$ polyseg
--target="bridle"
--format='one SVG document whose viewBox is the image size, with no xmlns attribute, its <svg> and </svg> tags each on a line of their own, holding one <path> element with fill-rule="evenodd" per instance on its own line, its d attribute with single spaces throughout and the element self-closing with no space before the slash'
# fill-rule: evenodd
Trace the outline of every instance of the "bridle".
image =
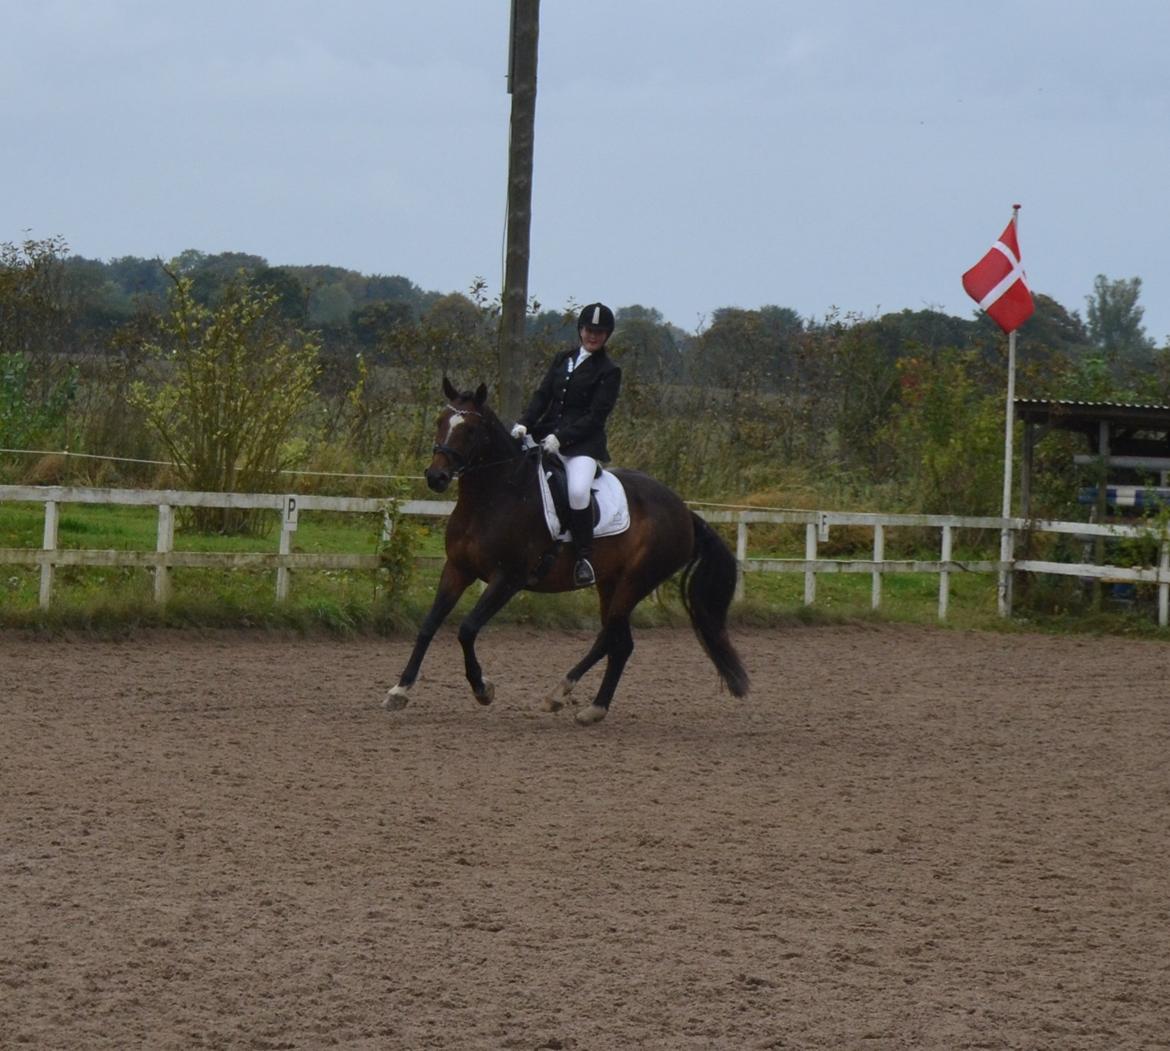
<svg viewBox="0 0 1170 1051">
<path fill-rule="evenodd" d="M 447 457 L 451 470 L 451 479 L 456 480 L 466 473 L 509 462 L 515 457 L 509 457 L 477 464 L 471 462 L 485 439 L 490 440 L 482 430 L 475 438 L 472 448 L 466 454 L 444 443 L 436 442 L 431 449 L 434 454 L 440 453 Z M 474 416 L 485 420 L 484 414 L 474 409 L 460 409 L 448 403 L 445 407 L 455 416 Z"/>
</svg>

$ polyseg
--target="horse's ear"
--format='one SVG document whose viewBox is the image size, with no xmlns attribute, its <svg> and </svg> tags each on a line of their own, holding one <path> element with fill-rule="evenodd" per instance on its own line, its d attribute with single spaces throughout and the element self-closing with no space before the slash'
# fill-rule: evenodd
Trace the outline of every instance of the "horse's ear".
<svg viewBox="0 0 1170 1051">
<path fill-rule="evenodd" d="M 459 395 L 457 390 L 451 383 L 448 377 L 444 374 L 443 381 L 443 391 L 449 401 L 453 401 L 457 399 Z"/>
<path fill-rule="evenodd" d="M 475 393 L 473 399 L 477 409 L 482 408 L 487 398 L 487 385 L 481 382 Z"/>
</svg>

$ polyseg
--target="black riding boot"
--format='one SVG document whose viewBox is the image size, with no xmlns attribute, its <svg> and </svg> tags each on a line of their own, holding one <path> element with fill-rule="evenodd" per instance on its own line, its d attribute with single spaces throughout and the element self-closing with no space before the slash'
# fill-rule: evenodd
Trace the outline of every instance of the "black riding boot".
<svg viewBox="0 0 1170 1051">
<path fill-rule="evenodd" d="M 575 587 L 589 587 L 595 583 L 595 573 L 590 560 L 592 550 L 593 528 L 593 516 L 592 507 L 579 510 L 569 509 L 569 528 L 576 556 L 573 576 Z"/>
</svg>

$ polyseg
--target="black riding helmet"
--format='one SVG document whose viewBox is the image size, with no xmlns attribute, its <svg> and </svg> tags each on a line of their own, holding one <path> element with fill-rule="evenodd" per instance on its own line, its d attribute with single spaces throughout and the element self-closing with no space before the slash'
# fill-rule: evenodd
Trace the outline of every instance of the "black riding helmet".
<svg viewBox="0 0 1170 1051">
<path fill-rule="evenodd" d="M 587 326 L 603 329 L 609 334 L 613 333 L 615 326 L 615 319 L 612 310 L 600 302 L 587 305 L 580 312 L 577 323 L 578 331 Z"/>
</svg>

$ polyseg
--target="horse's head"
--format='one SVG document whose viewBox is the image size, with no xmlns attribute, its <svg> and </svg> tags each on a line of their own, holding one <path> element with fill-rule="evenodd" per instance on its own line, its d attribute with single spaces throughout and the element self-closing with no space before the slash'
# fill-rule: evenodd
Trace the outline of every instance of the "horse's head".
<svg viewBox="0 0 1170 1051">
<path fill-rule="evenodd" d="M 475 392 L 459 392 L 444 376 L 443 389 L 448 401 L 438 416 L 432 462 L 425 472 L 427 484 L 433 491 L 442 492 L 467 469 L 482 458 L 488 447 L 490 438 L 485 410 L 487 387 L 482 383 Z"/>
</svg>

